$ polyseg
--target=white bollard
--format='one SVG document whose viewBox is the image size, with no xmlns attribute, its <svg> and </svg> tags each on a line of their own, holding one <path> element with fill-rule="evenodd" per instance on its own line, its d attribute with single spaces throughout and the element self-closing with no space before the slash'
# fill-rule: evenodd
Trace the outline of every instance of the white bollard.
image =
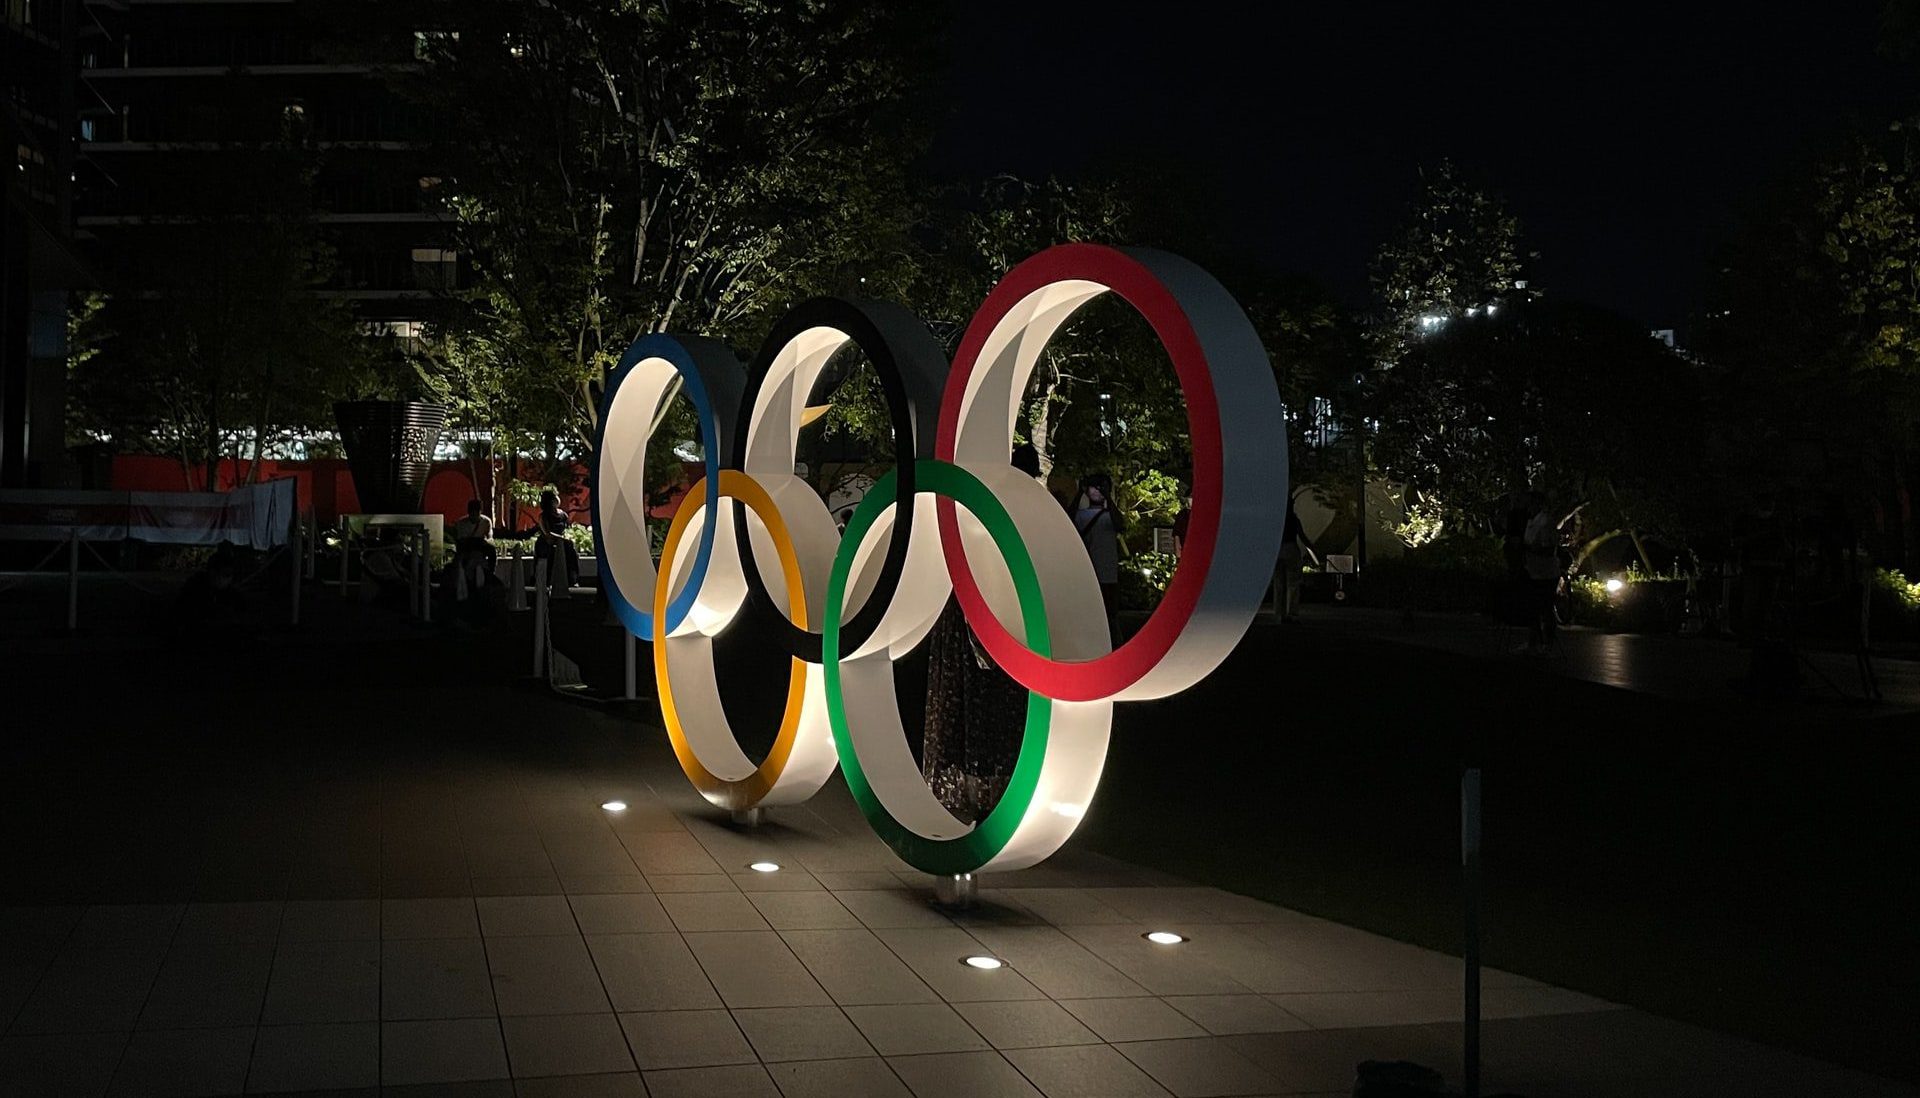
<svg viewBox="0 0 1920 1098">
<path fill-rule="evenodd" d="M 417 559 L 421 585 L 422 599 L 421 605 L 423 621 L 430 623 L 432 619 L 432 602 L 433 598 L 432 581 L 431 540 L 428 530 L 423 527 L 419 532 L 419 553 Z"/>
<path fill-rule="evenodd" d="M 623 629 L 625 641 L 625 700 L 637 700 L 638 673 L 637 668 L 637 639 L 634 634 Z"/>
<path fill-rule="evenodd" d="M 70 531 L 69 548 L 69 573 L 67 619 L 67 631 L 72 632 L 77 630 L 80 534 L 77 527 Z"/>
<path fill-rule="evenodd" d="M 549 595 L 547 582 L 549 565 L 548 560 L 540 560 L 535 564 L 534 575 L 535 581 L 533 635 L 533 674 L 537 677 L 544 675 L 548 621 L 548 601 Z"/>
<path fill-rule="evenodd" d="M 289 625 L 299 625 L 302 579 L 305 566 L 304 531 L 297 523 L 291 535 L 292 539 L 288 547 L 291 577 L 290 590 Z"/>
</svg>

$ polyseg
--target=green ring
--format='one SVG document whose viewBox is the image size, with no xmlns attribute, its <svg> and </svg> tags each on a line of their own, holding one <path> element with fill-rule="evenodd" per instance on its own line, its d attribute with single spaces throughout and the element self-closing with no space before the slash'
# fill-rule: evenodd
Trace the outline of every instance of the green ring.
<svg viewBox="0 0 1920 1098">
<path fill-rule="evenodd" d="M 853 561 L 864 536 L 885 508 L 897 500 L 897 475 L 891 470 L 870 489 L 847 524 L 833 563 L 825 604 L 822 649 L 827 710 L 842 771 L 855 800 L 873 829 L 905 862 L 924 872 L 939 875 L 970 873 L 989 863 L 1011 840 L 1034 799 L 1049 737 L 1052 700 L 1029 690 L 1023 736 L 1009 784 L 992 811 L 964 835 L 950 839 L 928 839 L 897 821 L 870 787 L 853 744 L 844 705 L 840 669 L 841 612 Z M 953 499 L 982 522 L 1008 566 L 1017 593 L 1028 646 L 1042 658 L 1052 655 L 1044 602 L 1032 560 L 1008 511 L 978 478 L 958 466 L 938 460 L 919 460 L 914 464 L 917 490 Z"/>
</svg>

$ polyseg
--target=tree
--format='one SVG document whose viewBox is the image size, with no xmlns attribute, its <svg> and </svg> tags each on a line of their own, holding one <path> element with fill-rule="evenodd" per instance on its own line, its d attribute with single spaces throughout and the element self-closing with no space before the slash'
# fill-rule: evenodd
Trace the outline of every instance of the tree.
<svg viewBox="0 0 1920 1098">
<path fill-rule="evenodd" d="M 445 120 L 448 175 L 436 190 L 453 219 L 465 277 L 454 316 L 439 332 L 434 356 L 462 420 L 504 436 L 548 440 L 547 453 L 591 458 L 600 382 L 629 342 L 643 333 L 680 329 L 749 346 L 780 309 L 811 294 L 858 284 L 897 285 L 904 267 L 906 227 L 915 221 L 903 170 L 917 145 L 909 104 L 916 74 L 917 14 L 913 7 L 878 3 L 772 5 L 750 0 L 669 3 L 632 0 L 462 0 L 429 5 L 440 30 L 421 39 L 426 69 L 408 88 Z"/>
<path fill-rule="evenodd" d="M 256 479 L 262 457 L 284 431 L 303 435 L 331 420 L 330 400 L 371 367 L 372 357 L 347 306 L 314 293 L 331 274 L 331 253 L 310 217 L 311 158 L 290 121 L 275 141 L 205 151 L 171 194 L 176 204 L 117 242 L 109 295 L 76 315 L 76 337 L 90 351 L 72 366 L 70 406 L 73 430 L 80 440 L 109 440 L 122 448 L 174 455 L 181 462 L 185 483 L 216 491 L 222 458 L 252 458 L 243 481 Z"/>
<path fill-rule="evenodd" d="M 1519 222 L 1497 197 L 1468 183 L 1450 161 L 1422 170 L 1419 192 L 1403 222 L 1374 257 L 1372 287 L 1381 310 L 1375 333 L 1380 358 L 1394 362 L 1425 332 L 1480 307 L 1511 297 L 1519 287 L 1522 265 Z"/>
<path fill-rule="evenodd" d="M 1503 497 L 1526 488 L 1542 489 L 1564 514 L 1583 507 L 1588 526 L 1612 532 L 1673 528 L 1685 515 L 1674 483 L 1699 464 L 1694 442 L 1700 417 L 1692 370 L 1686 361 L 1624 318 L 1573 302 L 1517 301 L 1450 322 L 1421 339 L 1377 382 L 1373 408 L 1379 424 L 1371 447 L 1378 470 L 1451 528 L 1490 528 Z"/>
<path fill-rule="evenodd" d="M 1879 558 L 1911 568 L 1920 563 L 1920 532 L 1912 515 L 1917 423 L 1920 418 L 1920 176 L 1913 122 L 1858 137 L 1848 147 L 1768 198 L 1724 255 L 1699 340 L 1700 351 L 1716 377 L 1711 471 L 1723 497 L 1723 513 L 1744 506 L 1756 492 L 1772 492 L 1801 513 L 1839 508 L 1866 525 L 1879 542 Z"/>
</svg>

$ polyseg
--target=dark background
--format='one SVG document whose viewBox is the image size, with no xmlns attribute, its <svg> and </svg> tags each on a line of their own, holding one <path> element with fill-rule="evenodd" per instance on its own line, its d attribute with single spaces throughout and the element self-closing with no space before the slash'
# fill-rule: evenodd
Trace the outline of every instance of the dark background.
<svg viewBox="0 0 1920 1098">
<path fill-rule="evenodd" d="M 1110 5 L 972 0 L 953 4 L 945 120 L 934 139 L 935 166 L 951 172 L 1078 176 L 1142 163 L 1191 175 L 1209 197 L 1211 227 L 1249 258 L 1275 270 L 1316 275 L 1356 305 L 1365 300 L 1367 260 L 1413 194 L 1418 166 L 1446 157 L 1509 201 L 1539 259 L 1530 265 L 1534 287 L 1614 308 L 1652 327 L 1685 327 L 1717 244 L 1791 168 L 1843 143 L 1853 127 L 1879 128 L 1915 106 L 1920 80 L 1912 67 L 1880 56 L 1880 2 L 1799 5 L 1362 3 Z"/>
</svg>

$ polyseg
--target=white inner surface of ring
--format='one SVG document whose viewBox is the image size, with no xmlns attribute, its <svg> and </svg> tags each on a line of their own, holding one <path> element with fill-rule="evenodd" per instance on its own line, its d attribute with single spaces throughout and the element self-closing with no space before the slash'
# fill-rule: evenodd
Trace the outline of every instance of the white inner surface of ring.
<svg viewBox="0 0 1920 1098">
<path fill-rule="evenodd" d="M 812 485 L 796 475 L 797 442 L 809 396 L 826 365 L 852 338 L 845 332 L 825 326 L 803 330 L 788 341 L 775 356 L 757 395 L 747 433 L 745 469 L 773 498 L 801 560 L 809 621 L 794 623 L 805 630 L 820 631 L 828 571 L 839 541 L 839 529 L 826 505 Z M 777 553 L 760 517 L 748 512 L 748 536 L 757 569 L 764 579 L 779 569 Z M 854 596 L 843 611 L 843 622 L 857 613 L 874 584 L 850 590 Z M 896 451 L 911 457 L 911 439 L 903 445 L 896 439 Z M 824 559 L 826 567 L 815 566 Z"/>
<path fill-rule="evenodd" d="M 730 506 L 715 507 L 710 493 L 698 513 L 691 517 L 668 573 L 672 591 L 685 582 L 691 563 L 690 539 L 698 533 L 699 524 L 716 513 L 720 516 L 708 577 L 689 620 L 698 616 L 707 629 L 689 625 L 673 632 L 664 644 L 675 709 L 685 738 L 699 761 L 715 778 L 734 783 L 750 777 L 759 767 L 742 751 L 724 711 L 713 652 L 714 636 L 733 620 L 733 614 L 703 610 L 708 590 L 744 591 L 738 555 L 733 548 Z M 817 790 L 838 762 L 826 714 L 823 672 L 817 664 L 804 667 L 805 685 L 799 725 L 785 766 L 760 805 L 774 805 L 803 802 Z M 784 571 L 770 538 L 766 539 L 774 566 L 762 574 L 768 591 L 777 605 L 785 606 L 789 593 Z M 800 556 L 801 570 L 824 565 Z"/>
<path fill-rule="evenodd" d="M 870 640 L 841 661 L 842 696 L 850 737 L 868 783 L 891 817 L 922 838 L 948 840 L 964 836 L 975 826 L 958 820 L 939 800 L 926 781 L 908 743 L 894 677 L 894 661 L 922 642 L 945 606 L 951 587 L 937 543 L 933 496 L 923 494 L 916 501 L 916 536 L 910 546 L 899 593 Z M 1050 733 L 1033 799 L 1010 840 L 982 869 L 1009 870 L 1039 863 L 1069 838 L 1096 790 L 1110 734 L 1112 702 L 1052 702 Z M 1066 617 L 1055 617 L 1049 598 L 1049 624 L 1052 637 L 1076 636 L 1088 651 L 1104 647 L 1108 634 L 1094 574 L 1071 523 L 1050 527 L 1040 520 L 1061 515 L 1061 509 L 1033 479 L 1005 465 L 981 477 L 1003 504 L 1018 499 L 1008 510 L 1037 566 L 1042 555 L 1063 556 L 1079 565 L 1078 596 L 1059 599 Z M 879 569 L 896 510 L 890 505 L 868 530 L 857 551 L 848 588 L 870 587 Z M 977 577 L 983 588 L 1012 589 L 1011 573 L 988 536 Z M 963 528 L 986 532 L 964 507 L 956 508 Z M 1020 481 L 1039 492 L 1040 503 L 1019 488 Z M 1023 726 L 999 731 L 1011 737 L 1022 734 Z M 1069 547 L 1056 543 L 1062 533 L 1073 542 Z"/>
<path fill-rule="evenodd" d="M 1110 288 L 1089 280 L 1063 280 L 1036 289 L 1014 306 L 988 335 L 965 385 L 955 438 L 955 461 L 984 481 L 1025 533 L 1053 628 L 1053 658 L 1071 661 L 1091 660 L 1111 652 L 1098 582 L 1073 517 L 1065 513 L 1042 484 L 1010 467 L 1013 433 L 1029 380 L 1048 341 L 1075 311 Z M 985 600 L 1000 625 L 1016 638 L 1025 636 L 1016 595 L 1000 555 L 983 526 L 962 508 L 958 510 L 959 530 L 968 565 Z M 1099 612 L 1101 628 L 1095 632 L 1072 627 L 1090 608 Z"/>
<path fill-rule="evenodd" d="M 646 450 L 654 421 L 679 375 L 674 366 L 664 358 L 650 357 L 637 362 L 624 378 L 607 410 L 596 490 L 600 493 L 601 545 L 609 560 L 602 565 L 623 579 L 622 595 L 641 612 L 651 616 L 656 569 L 647 522 Z"/>
</svg>

